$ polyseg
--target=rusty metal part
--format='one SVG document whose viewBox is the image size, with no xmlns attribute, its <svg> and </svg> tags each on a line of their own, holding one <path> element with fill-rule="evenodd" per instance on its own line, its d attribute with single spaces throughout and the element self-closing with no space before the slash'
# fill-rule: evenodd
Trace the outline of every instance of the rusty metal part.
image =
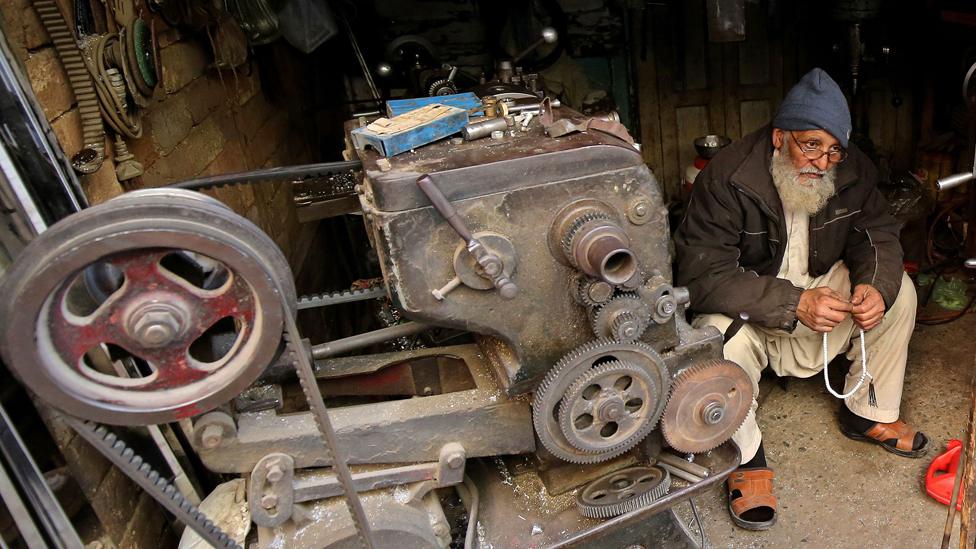
<svg viewBox="0 0 976 549">
<path fill-rule="evenodd" d="M 466 459 L 463 446 L 456 443 L 448 443 L 441 448 L 438 461 L 352 474 L 353 487 L 360 493 L 403 485 L 411 485 L 407 493 L 412 501 L 418 501 L 432 490 L 457 485 L 463 481 Z M 325 474 L 320 471 L 299 472 L 294 479 L 293 498 L 296 503 L 312 501 L 336 496 L 342 493 L 338 481 L 334 475 Z"/>
<path fill-rule="evenodd" d="M 627 212 L 627 217 L 629 221 L 635 225 L 642 225 L 648 222 L 652 219 L 654 211 L 651 202 L 645 198 L 637 198 L 628 205 Z"/>
<path fill-rule="evenodd" d="M 670 487 L 670 475 L 665 469 L 653 467 L 633 467 L 614 472 L 595 480 L 579 491 L 576 498 L 577 508 L 581 515 L 591 518 L 611 518 L 649 505 L 666 495 Z"/>
<path fill-rule="evenodd" d="M 463 444 L 467 458 L 530 453 L 536 449 L 530 406 L 524 398 L 510 399 L 504 395 L 490 363 L 475 344 L 385 354 L 378 365 L 364 367 L 359 370 L 375 371 L 380 378 L 406 360 L 451 361 L 463 365 L 462 379 L 441 387 L 444 393 L 416 398 L 397 399 L 381 402 L 329 409 L 340 444 L 350 464 L 405 464 L 436 461 L 443 446 L 454 441 Z M 237 437 L 226 439 L 215 450 L 194 445 L 205 466 L 212 471 L 223 473 L 249 473 L 260 458 L 269 453 L 278 452 L 293 455 L 298 468 L 327 466 L 331 461 L 321 453 L 322 442 L 310 413 L 281 413 L 265 411 L 237 415 Z M 439 368 L 433 371 L 435 378 L 447 380 L 454 376 Z"/>
<path fill-rule="evenodd" d="M 533 420 L 537 435 L 547 450 L 560 459 L 575 463 L 596 463 L 608 460 L 627 451 L 639 442 L 653 427 L 663 410 L 670 385 L 670 375 L 664 363 L 654 349 L 642 343 L 628 343 L 609 340 L 597 340 L 583 345 L 567 354 L 552 368 L 538 388 L 533 400 Z M 643 413 L 637 422 L 639 428 L 633 431 L 633 435 L 605 448 L 589 447 L 584 451 L 571 444 L 564 433 L 559 416 L 561 409 L 577 405 L 585 387 L 578 387 L 579 380 L 590 379 L 590 371 L 605 363 L 614 360 L 626 364 L 629 371 L 640 368 L 642 379 L 652 380 L 653 386 L 645 381 L 642 406 Z"/>
<path fill-rule="evenodd" d="M 254 381 L 278 353 L 283 316 L 277 305 L 282 299 L 277 280 L 291 293 L 291 273 L 279 249 L 261 230 L 225 207 L 189 192 L 167 189 L 165 200 L 146 192 L 137 199 L 122 196 L 62 220 L 30 244 L 3 282 L 3 318 L 0 322 L 6 364 L 29 387 L 52 406 L 87 419 L 125 425 L 169 422 L 200 414 L 226 401 Z M 123 281 L 103 303 L 95 303 L 79 289 L 78 273 L 99 262 L 111 265 Z M 108 345 L 118 346 L 143 369 L 131 380 L 98 365 L 115 359 Z M 169 261 L 193 271 L 177 275 Z M 201 264 L 210 268 L 195 278 Z"/>
<path fill-rule="evenodd" d="M 656 426 L 657 418 L 651 415 L 657 411 L 661 393 L 653 376 L 644 368 L 630 363 L 614 360 L 599 365 L 580 375 L 566 393 L 559 408 L 559 424 L 563 435 L 570 444 L 580 451 L 591 453 L 613 452 L 622 448 L 630 448 L 645 437 Z"/>
<path fill-rule="evenodd" d="M 75 38 L 65 20 L 56 0 L 34 0 L 33 6 L 45 29 L 51 38 L 68 78 L 68 84 L 78 104 L 82 130 L 82 149 L 73 156 L 71 162 L 74 169 L 80 173 L 87 174 L 93 173 L 99 169 L 105 157 L 105 131 L 99 109 L 99 104 L 94 85 L 81 52 L 78 47 Z"/>
<path fill-rule="evenodd" d="M 696 364 L 683 371 L 675 378 L 670 396 L 661 421 L 661 430 L 669 446 L 680 452 L 697 453 L 708 451 L 727 441 L 742 424 L 749 410 L 753 396 L 752 383 L 742 368 L 728 360 L 713 359 Z"/>
<path fill-rule="evenodd" d="M 605 281 L 592 279 L 578 272 L 574 277 L 573 283 L 575 289 L 574 296 L 579 304 L 589 307 L 595 307 L 606 303 L 613 297 L 614 287 Z"/>
<path fill-rule="evenodd" d="M 280 525 L 291 518 L 295 501 L 294 478 L 295 474 L 293 458 L 287 454 L 273 453 L 262 458 L 255 466 L 251 473 L 248 486 L 248 501 L 252 519 L 257 526 L 268 527 L 274 527 Z M 340 495 L 344 492 L 337 482 L 338 491 L 336 495 Z"/>
<path fill-rule="evenodd" d="M 656 324 L 665 324 L 671 321 L 679 307 L 679 297 L 688 297 L 681 292 L 677 292 L 659 273 L 649 278 L 637 291 L 643 301 L 650 305 L 650 317 Z"/>
<path fill-rule="evenodd" d="M 679 469 L 686 471 L 698 477 L 703 478 L 710 476 L 711 472 L 708 468 L 667 451 L 662 451 L 656 458 L 659 463 L 668 464 Z"/>
<path fill-rule="evenodd" d="M 648 327 L 652 313 L 651 306 L 634 293 L 624 293 L 614 297 L 596 310 L 592 320 L 592 327 L 596 337 L 625 341 L 635 341 L 640 338 Z"/>
<path fill-rule="evenodd" d="M 364 510 L 370 518 L 371 533 L 378 548 L 444 549 L 445 545 L 437 535 L 436 525 L 441 523 L 442 510 L 438 509 L 436 514 L 430 512 L 429 504 L 438 503 L 427 499 L 424 503 L 402 502 L 392 490 L 380 490 L 361 494 Z M 355 530 L 338 497 L 303 504 L 295 507 L 295 517 L 276 528 L 258 528 L 256 547 L 280 547 L 310 549 L 348 548 L 357 546 Z"/>
<path fill-rule="evenodd" d="M 229 440 L 235 438 L 237 434 L 236 424 L 233 418 L 225 412 L 219 410 L 206 413 L 198 418 L 194 424 L 193 438 L 196 446 L 211 449 L 217 448 L 222 444 L 224 440 Z"/>
<path fill-rule="evenodd" d="M 212 176 L 208 176 L 184 181 L 170 185 L 169 188 L 175 188 L 189 190 L 201 190 L 218 187 L 261 182 L 294 181 L 316 178 L 320 178 L 362 168 L 362 163 L 358 160 L 351 160 L 302 165 L 278 167 Z"/>
<path fill-rule="evenodd" d="M 630 239 L 627 233 L 605 214 L 597 212 L 583 214 L 575 219 L 563 236 L 562 241 L 564 254 L 571 264 L 587 275 L 599 278 L 613 285 L 620 285 L 632 280 L 639 272 L 639 265 L 635 255 L 630 248 Z"/>
<path fill-rule="evenodd" d="M 430 176 L 425 174 L 417 179 L 417 184 L 428 198 L 434 207 L 455 231 L 465 243 L 467 251 L 474 257 L 485 278 L 491 281 L 493 287 L 497 289 L 503 299 L 513 299 L 519 290 L 510 277 L 514 271 L 514 259 L 507 266 L 497 252 L 485 246 L 483 242 L 469 229 L 467 224 L 447 198 L 440 190 Z"/>
</svg>

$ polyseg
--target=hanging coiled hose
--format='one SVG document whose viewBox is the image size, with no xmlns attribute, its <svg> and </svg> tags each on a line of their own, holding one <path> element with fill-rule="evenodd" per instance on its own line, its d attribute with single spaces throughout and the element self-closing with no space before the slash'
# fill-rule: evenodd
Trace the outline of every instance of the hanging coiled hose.
<svg viewBox="0 0 976 549">
<path fill-rule="evenodd" d="M 93 173 L 100 168 L 105 157 L 105 133 L 97 94 L 89 71 L 75 38 L 67 24 L 55 0 L 34 0 L 33 5 L 46 31 L 51 38 L 58 56 L 68 76 L 68 83 L 77 102 L 81 120 L 83 147 L 72 158 L 71 162 L 74 169 L 83 174 Z"/>
<path fill-rule="evenodd" d="M 127 60 L 116 58 L 122 55 L 118 35 L 112 33 L 88 37 L 83 44 L 86 53 L 84 60 L 93 80 L 101 109 L 102 117 L 115 133 L 131 138 L 140 138 L 142 133 L 141 117 L 139 110 L 127 100 L 126 84 L 122 73 L 118 67 Z"/>
</svg>

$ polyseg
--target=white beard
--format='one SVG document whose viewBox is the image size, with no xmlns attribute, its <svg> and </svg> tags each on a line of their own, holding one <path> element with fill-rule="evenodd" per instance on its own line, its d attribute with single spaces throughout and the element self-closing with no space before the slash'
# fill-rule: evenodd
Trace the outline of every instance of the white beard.
<svg viewBox="0 0 976 549">
<path fill-rule="evenodd" d="M 835 191 L 834 183 L 836 168 L 832 166 L 829 170 L 822 171 L 811 165 L 798 170 L 794 166 L 790 157 L 790 147 L 785 143 L 781 148 L 773 151 L 770 169 L 773 181 L 784 207 L 788 210 L 805 212 L 812 216 L 821 210 Z M 809 184 L 802 183 L 800 176 L 804 173 L 814 173 L 822 176 L 819 180 L 804 178 Z"/>
</svg>

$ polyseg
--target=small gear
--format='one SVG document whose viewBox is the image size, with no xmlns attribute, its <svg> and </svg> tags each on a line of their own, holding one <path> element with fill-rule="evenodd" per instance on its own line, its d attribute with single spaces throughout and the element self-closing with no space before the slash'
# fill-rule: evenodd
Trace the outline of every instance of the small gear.
<svg viewBox="0 0 976 549">
<path fill-rule="evenodd" d="M 454 82 L 446 79 L 441 79 L 433 82 L 428 89 L 428 95 L 432 97 L 456 94 L 458 91 Z"/>
<path fill-rule="evenodd" d="M 647 506 L 660 499 L 668 493 L 671 483 L 670 474 L 665 470 L 653 467 L 632 467 L 608 474 L 593 481 L 584 487 L 577 495 L 577 508 L 580 514 L 589 518 L 611 518 Z"/>
<path fill-rule="evenodd" d="M 600 365 L 580 375 L 567 391 L 559 410 L 560 428 L 567 441 L 579 450 L 590 453 L 599 452 L 609 452 L 633 447 L 653 429 L 660 417 L 650 417 L 651 412 L 656 412 L 654 404 L 659 392 L 652 375 L 645 369 L 636 365 L 615 360 Z"/>
<path fill-rule="evenodd" d="M 606 303 L 612 298 L 614 290 L 612 285 L 604 281 L 592 279 L 578 272 L 574 279 L 574 296 L 579 304 L 589 307 L 595 307 Z"/>
<path fill-rule="evenodd" d="M 562 406 L 568 403 L 567 392 L 580 376 L 601 365 L 613 361 L 628 363 L 647 371 L 656 386 L 656 393 L 648 396 L 646 422 L 658 418 L 665 405 L 666 396 L 670 388 L 671 377 L 666 365 L 654 349 L 644 343 L 630 343 L 608 340 L 594 340 L 567 353 L 548 373 L 535 392 L 533 400 L 533 422 L 537 435 L 545 448 L 558 458 L 575 463 L 596 463 L 608 460 L 627 451 L 629 447 L 618 447 L 603 451 L 585 452 L 573 446 L 566 438 L 559 424 L 559 413 Z"/>
<path fill-rule="evenodd" d="M 683 453 L 700 453 L 713 449 L 729 439 L 743 423 L 753 400 L 752 382 L 744 370 L 735 363 L 727 360 L 713 359 L 695 365 L 681 372 L 673 381 L 673 388 L 661 420 L 661 431 L 669 446 Z"/>
<path fill-rule="evenodd" d="M 651 309 L 637 294 L 625 293 L 612 298 L 595 312 L 592 321 L 592 328 L 595 335 L 599 338 L 606 338 L 624 341 L 634 341 L 640 338 L 648 327 L 651 316 Z"/>
<path fill-rule="evenodd" d="M 573 241 L 578 233 L 587 223 L 598 220 L 605 221 L 610 221 L 610 216 L 602 212 L 597 211 L 593 211 L 581 215 L 577 217 L 566 231 L 562 241 L 563 250 L 566 256 L 574 267 L 578 267 L 575 262 L 572 247 Z"/>
</svg>

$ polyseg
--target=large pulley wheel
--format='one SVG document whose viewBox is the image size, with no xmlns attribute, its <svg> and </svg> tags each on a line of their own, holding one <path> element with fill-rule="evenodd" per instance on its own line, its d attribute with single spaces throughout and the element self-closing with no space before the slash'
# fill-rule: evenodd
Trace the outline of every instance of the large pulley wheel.
<svg viewBox="0 0 976 549">
<path fill-rule="evenodd" d="M 549 372 L 536 391 L 533 402 L 533 419 L 537 435 L 545 448 L 558 458 L 575 463 L 598 463 L 620 455 L 632 448 L 654 428 L 663 411 L 670 385 L 670 375 L 665 364 L 656 352 L 646 344 L 606 340 L 598 340 L 586 344 L 567 354 Z"/>
<path fill-rule="evenodd" d="M 0 288 L 0 334 L 5 362 L 30 389 L 52 406 L 79 417 L 110 424 L 133 425 L 169 422 L 199 414 L 222 404 L 252 383 L 280 351 L 285 303 L 296 303 L 291 273 L 279 249 L 259 228 L 213 199 L 191 191 L 168 189 L 130 193 L 66 218 L 35 239 L 19 257 Z"/>
<path fill-rule="evenodd" d="M 729 440 L 744 421 L 753 400 L 753 390 L 751 380 L 742 368 L 732 361 L 716 359 L 696 364 L 681 372 L 673 382 L 673 388 L 661 420 L 661 431 L 669 446 L 683 453 L 698 453 L 710 450 Z"/>
</svg>

